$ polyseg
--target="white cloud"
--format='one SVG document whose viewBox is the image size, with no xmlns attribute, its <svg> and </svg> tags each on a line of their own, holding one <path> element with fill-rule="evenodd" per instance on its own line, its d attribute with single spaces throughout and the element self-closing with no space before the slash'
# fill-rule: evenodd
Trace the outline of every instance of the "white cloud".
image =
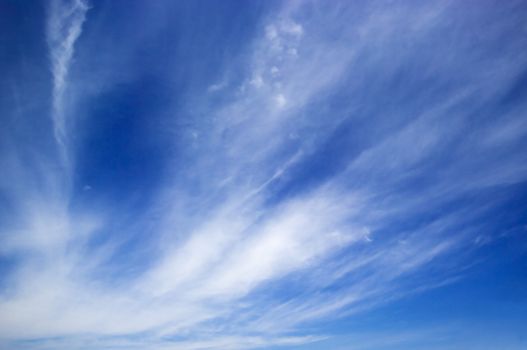
<svg viewBox="0 0 527 350">
<path fill-rule="evenodd" d="M 463 232 L 458 226 L 481 215 L 485 208 L 470 208 L 411 229 L 393 232 L 395 218 L 402 220 L 445 203 L 466 189 L 525 178 L 525 168 L 518 165 L 521 156 L 502 157 L 496 149 L 525 135 L 525 126 L 514 113 L 506 123 L 484 130 L 485 142 L 466 139 L 459 156 L 441 170 L 443 177 L 418 193 L 399 192 L 396 185 L 421 171 L 424 163 L 445 147 L 446 142 L 461 137 L 452 133 L 452 122 L 459 131 L 470 126 L 467 116 L 458 110 L 476 95 L 491 91 L 486 79 L 454 92 L 427 111 L 381 109 L 386 118 L 377 115 L 377 85 L 371 97 L 365 89 L 371 80 L 390 81 L 400 57 L 380 57 L 379 45 L 392 53 L 386 43 L 399 36 L 396 30 L 420 18 L 419 28 L 410 34 L 425 39 L 441 12 L 428 17 L 422 8 L 411 13 L 373 9 L 374 14 L 348 27 L 351 11 L 311 13 L 315 20 L 303 20 L 304 10 L 301 6 L 270 17 L 251 47 L 246 66 L 250 68 L 236 89 L 223 81 L 208 86 L 205 92 L 233 93 L 226 101 L 205 112 L 208 120 L 187 131 L 195 143 L 180 150 L 190 160 L 182 171 L 185 175 L 167 180 L 150 211 L 133 218 L 134 223 L 155 222 L 144 235 L 153 242 L 146 248 L 149 258 L 141 270 L 116 281 L 101 276 L 110 271 L 127 272 L 113 265 L 112 258 L 119 260 L 119 248 L 127 232 L 112 239 L 111 215 L 105 214 L 106 208 L 96 208 L 94 216 L 68 210 L 69 198 L 50 184 L 34 201 L 29 190 L 16 192 L 22 213 L 16 228 L 3 229 L 1 253 L 23 252 L 23 262 L 15 268 L 9 280 L 12 288 L 0 297 L 0 336 L 5 339 L 58 337 L 41 344 L 41 348 L 83 349 L 85 334 L 94 334 L 94 348 L 122 347 L 147 349 L 240 349 L 308 343 L 321 338 L 302 333 L 302 324 L 355 313 L 412 291 L 417 286 L 404 284 L 406 278 L 425 269 L 437 259 L 474 242 L 473 232 Z M 48 34 L 54 82 L 55 137 L 66 150 L 66 116 L 63 112 L 63 100 L 74 50 L 89 6 L 83 1 L 54 1 L 50 11 Z M 345 159 L 343 168 L 311 184 L 308 174 L 301 190 L 281 194 L 280 189 L 310 157 L 328 143 L 344 120 L 362 123 L 367 118 L 380 125 L 366 135 L 374 141 L 363 146 L 359 155 Z M 345 78 L 350 88 L 339 114 L 328 111 L 321 101 L 339 92 Z M 489 171 L 489 162 L 470 163 L 475 174 L 464 177 L 463 165 L 482 149 L 501 166 Z M 390 68 L 369 80 L 360 78 L 365 67 L 374 70 L 380 61 Z M 413 112 L 410 122 L 392 125 L 384 135 L 380 127 L 383 121 L 403 119 Z M 300 290 L 295 296 L 272 294 L 282 285 Z M 148 334 L 145 340 L 115 340 L 116 335 Z M 436 279 L 423 279 L 422 288 L 450 281 L 441 275 Z M 100 230 L 109 242 L 98 245 L 88 241 Z M 60 184 L 61 176 L 44 169 L 45 174 Z M 8 160 L 9 168 L 23 168 L 22 164 Z M 353 151 L 343 146 L 338 150 L 345 155 Z M 330 156 L 324 166 L 332 167 Z M 179 340 L 163 341 L 175 335 Z"/>
<path fill-rule="evenodd" d="M 74 53 L 74 46 L 82 31 L 82 26 L 85 20 L 86 14 L 89 8 L 88 3 L 84 0 L 52 0 L 50 3 L 47 27 L 47 40 L 50 52 L 51 68 L 53 79 L 53 107 L 52 114 L 54 125 L 55 138 L 63 153 L 65 152 L 67 121 L 64 109 L 64 96 L 67 85 L 68 74 Z M 64 157 L 68 156 L 64 153 Z"/>
</svg>

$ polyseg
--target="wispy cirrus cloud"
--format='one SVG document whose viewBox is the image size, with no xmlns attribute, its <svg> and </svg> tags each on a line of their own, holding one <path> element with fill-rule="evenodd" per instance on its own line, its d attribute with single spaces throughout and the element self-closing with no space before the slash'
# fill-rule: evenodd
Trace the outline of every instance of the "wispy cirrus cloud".
<svg viewBox="0 0 527 350">
<path fill-rule="evenodd" d="M 85 20 L 89 5 L 87 1 L 83 0 L 68 1 L 60 0 L 50 1 L 46 36 L 49 49 L 49 53 L 51 64 L 51 70 L 53 78 L 52 105 L 52 116 L 54 124 L 54 132 L 55 138 L 60 147 L 64 157 L 66 157 L 67 124 L 64 102 L 64 96 L 67 85 L 68 75 L 73 57 L 74 53 L 75 44 L 82 31 L 82 26 Z"/>
<path fill-rule="evenodd" d="M 445 27 L 460 5 L 438 3 L 415 5 L 331 5 L 318 2 L 284 4 L 264 17 L 236 60 L 224 62 L 217 69 L 218 80 L 208 77 L 194 84 L 185 97 L 149 111 L 149 94 L 129 95 L 123 109 L 109 108 L 103 119 L 117 120 L 137 109 L 149 118 L 129 119 L 127 124 L 141 124 L 135 134 L 125 127 L 114 127 L 111 136 L 134 134 L 101 151 L 111 156 L 110 168 L 123 166 L 147 134 L 153 119 L 164 126 L 154 130 L 171 146 L 163 155 L 168 175 L 141 185 L 156 187 L 148 201 L 132 185 L 119 195 L 136 194 L 140 210 L 120 203 L 112 207 L 101 200 L 87 200 L 92 193 L 112 192 L 118 183 L 107 186 L 78 183 L 79 191 L 65 191 L 58 185 L 82 177 L 84 157 L 95 158 L 97 150 L 79 151 L 83 138 L 78 135 L 75 145 L 66 141 L 79 130 L 68 130 L 69 112 L 83 114 L 90 132 L 99 133 L 106 125 L 89 104 L 120 104 L 119 84 L 76 80 L 75 105 L 66 108 L 65 95 L 70 67 L 89 5 L 82 1 L 53 1 L 50 5 L 47 34 L 53 77 L 53 115 L 55 139 L 72 169 L 70 174 L 42 169 L 21 171 L 54 178 L 42 193 L 30 190 L 2 190 L 18 199 L 16 226 L 2 228 L 2 255 L 18 258 L 10 269 L 0 301 L 0 336 L 8 346 L 32 349 L 114 349 L 244 349 L 309 344 L 327 340 L 329 332 L 317 328 L 330 320 L 351 317 L 393 300 L 457 281 L 465 270 L 460 262 L 475 249 L 487 214 L 503 203 L 504 198 L 467 201 L 467 197 L 526 181 L 524 139 L 527 129 L 521 114 L 526 106 L 521 100 L 508 110 L 498 103 L 524 66 L 526 57 L 513 45 L 499 53 L 488 49 L 508 27 L 488 9 L 476 11 L 472 20 L 496 19 L 496 27 L 484 28 L 487 40 L 473 47 L 466 44 L 476 28 L 468 24 L 454 37 Z M 165 33 L 172 33 L 171 6 L 144 5 L 137 9 L 147 19 L 157 18 L 154 32 L 160 31 L 161 52 L 167 56 L 162 74 L 154 77 L 173 95 L 183 94 L 171 75 L 188 52 L 171 53 Z M 91 64 L 94 71 L 135 69 L 131 59 L 107 63 L 108 67 L 95 66 L 92 60 L 79 57 L 79 64 Z M 98 13 L 99 26 L 108 25 L 108 13 Z M 132 175 L 124 171 L 118 181 L 126 183 Z M 107 170 L 103 166 L 95 173 L 102 178 Z M 129 146 L 119 154 L 119 142 Z"/>
</svg>

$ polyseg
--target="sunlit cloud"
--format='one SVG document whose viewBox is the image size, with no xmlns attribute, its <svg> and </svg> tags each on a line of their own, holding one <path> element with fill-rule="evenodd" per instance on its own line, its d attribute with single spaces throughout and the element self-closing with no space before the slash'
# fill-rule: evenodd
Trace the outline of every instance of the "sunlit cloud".
<svg viewBox="0 0 527 350">
<path fill-rule="evenodd" d="M 520 215 L 505 218 L 506 205 L 519 202 L 527 176 L 525 101 L 516 96 L 527 63 L 522 38 L 509 23 L 523 23 L 524 15 L 511 6 L 496 14 L 493 3 L 480 6 L 438 2 L 410 5 L 402 3 L 370 4 L 307 2 L 267 3 L 250 23 L 227 12 L 203 14 L 199 6 L 164 3 L 127 4 L 55 0 L 47 2 L 44 10 L 50 90 L 37 93 L 52 108 L 37 117 L 52 120 L 36 137 L 2 143 L 0 162 L 7 174 L 0 182 L 0 205 L 12 214 L 0 227 L 0 306 L 0 347 L 27 349 L 163 349 L 342 348 L 340 322 L 348 322 L 391 303 L 456 284 L 476 265 L 477 252 L 522 231 Z M 425 343 L 428 336 L 445 333 L 448 326 L 395 333 L 381 329 L 344 335 L 357 350 Z M 25 118 L 16 84 L 17 97 L 5 113 Z M 41 139 L 55 146 L 40 148 Z M 508 45 L 496 49 L 508 34 Z M 252 14 L 252 3 L 242 8 Z M 204 23 L 192 21 L 204 14 Z"/>
</svg>

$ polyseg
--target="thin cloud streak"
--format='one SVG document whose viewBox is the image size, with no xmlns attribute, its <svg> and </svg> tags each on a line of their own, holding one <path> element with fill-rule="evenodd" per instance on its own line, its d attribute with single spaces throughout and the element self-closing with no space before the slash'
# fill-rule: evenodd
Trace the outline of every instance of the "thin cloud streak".
<svg viewBox="0 0 527 350">
<path fill-rule="evenodd" d="M 66 163 L 68 158 L 67 149 L 67 129 L 68 121 L 65 112 L 64 97 L 68 83 L 68 76 L 74 53 L 75 44 L 82 32 L 82 26 L 86 18 L 86 14 L 89 8 L 87 0 L 76 0 L 72 1 L 62 0 L 52 0 L 50 2 L 47 26 L 47 40 L 50 53 L 51 69 L 53 77 L 52 108 L 52 117 L 54 125 L 54 132 L 55 138 L 60 148 L 62 157 Z"/>
</svg>

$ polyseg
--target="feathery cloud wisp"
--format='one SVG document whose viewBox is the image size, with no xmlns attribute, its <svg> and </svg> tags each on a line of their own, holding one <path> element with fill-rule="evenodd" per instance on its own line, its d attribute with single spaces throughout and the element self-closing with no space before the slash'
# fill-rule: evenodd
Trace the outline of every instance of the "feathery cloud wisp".
<svg viewBox="0 0 527 350">
<path fill-rule="evenodd" d="M 51 68 L 53 77 L 52 108 L 52 116 L 54 124 L 54 129 L 55 139 L 65 154 L 67 132 L 67 122 L 64 107 L 64 96 L 67 85 L 68 74 L 74 53 L 74 46 L 82 31 L 82 26 L 85 20 L 89 6 L 86 0 L 64 1 L 66 0 L 53 0 L 50 2 L 47 27 L 47 40 L 50 52 Z"/>
</svg>

